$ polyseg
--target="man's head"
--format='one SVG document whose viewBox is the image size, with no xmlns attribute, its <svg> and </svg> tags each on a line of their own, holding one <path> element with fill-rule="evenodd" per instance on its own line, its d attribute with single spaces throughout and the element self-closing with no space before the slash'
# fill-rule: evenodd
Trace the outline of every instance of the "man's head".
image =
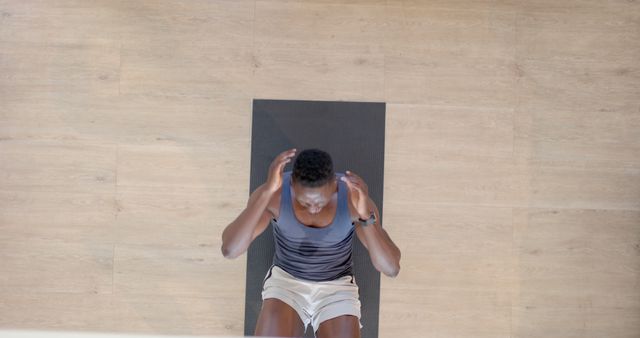
<svg viewBox="0 0 640 338">
<path fill-rule="evenodd" d="M 295 193 L 295 200 L 311 214 L 316 214 L 329 203 L 336 188 L 337 181 L 335 178 L 335 174 L 331 157 L 328 153 L 318 149 L 305 149 L 297 155 L 293 165 L 292 176 L 292 187 Z"/>
</svg>

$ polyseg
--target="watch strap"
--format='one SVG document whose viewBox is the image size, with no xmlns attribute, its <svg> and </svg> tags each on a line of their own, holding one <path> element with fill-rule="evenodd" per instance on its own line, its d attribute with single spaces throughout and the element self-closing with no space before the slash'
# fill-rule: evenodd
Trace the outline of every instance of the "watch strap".
<svg viewBox="0 0 640 338">
<path fill-rule="evenodd" d="M 363 226 L 366 226 L 375 223 L 376 220 L 374 212 L 371 212 L 370 217 L 367 219 L 358 218 L 358 223 Z"/>
</svg>

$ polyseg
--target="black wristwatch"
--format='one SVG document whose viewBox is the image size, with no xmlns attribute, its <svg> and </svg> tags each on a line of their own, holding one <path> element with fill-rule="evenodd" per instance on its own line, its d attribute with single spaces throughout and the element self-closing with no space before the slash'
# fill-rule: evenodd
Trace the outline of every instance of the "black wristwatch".
<svg viewBox="0 0 640 338">
<path fill-rule="evenodd" d="M 367 219 L 358 218 L 358 224 L 360 224 L 362 226 L 367 226 L 375 223 L 376 219 L 375 213 L 372 211 L 369 218 Z"/>
</svg>

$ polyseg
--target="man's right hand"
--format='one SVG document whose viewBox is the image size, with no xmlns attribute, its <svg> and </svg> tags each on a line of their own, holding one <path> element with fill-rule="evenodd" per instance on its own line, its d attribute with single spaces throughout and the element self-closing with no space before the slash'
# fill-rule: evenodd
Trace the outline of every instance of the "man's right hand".
<svg viewBox="0 0 640 338">
<path fill-rule="evenodd" d="M 282 178 L 284 166 L 291 161 L 291 158 L 295 156 L 296 148 L 291 149 L 283 152 L 276 157 L 271 164 L 269 168 L 268 178 L 266 184 L 266 188 L 271 192 L 276 192 L 282 186 L 283 180 Z"/>
</svg>

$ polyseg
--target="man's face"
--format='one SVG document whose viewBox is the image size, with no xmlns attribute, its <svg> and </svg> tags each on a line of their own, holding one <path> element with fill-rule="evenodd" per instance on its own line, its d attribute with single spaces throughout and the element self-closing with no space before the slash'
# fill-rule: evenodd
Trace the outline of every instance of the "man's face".
<svg viewBox="0 0 640 338">
<path fill-rule="evenodd" d="M 335 191 L 337 182 L 334 179 L 333 181 L 321 187 L 311 188 L 302 186 L 295 183 L 293 184 L 293 188 L 296 202 L 307 210 L 311 214 L 318 214 L 325 206 L 329 204 Z"/>
</svg>

